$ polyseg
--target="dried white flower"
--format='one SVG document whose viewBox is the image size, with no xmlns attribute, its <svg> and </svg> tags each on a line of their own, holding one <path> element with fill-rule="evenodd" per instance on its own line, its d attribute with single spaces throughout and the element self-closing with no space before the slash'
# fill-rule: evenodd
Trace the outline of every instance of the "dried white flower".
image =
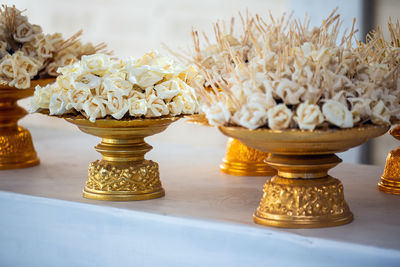
<svg viewBox="0 0 400 267">
<path fill-rule="evenodd" d="M 323 104 L 322 108 L 322 112 L 326 120 L 334 125 L 339 127 L 342 128 L 348 128 L 353 127 L 353 120 L 352 115 L 348 108 L 341 103 L 337 101 L 333 100 L 328 100 Z"/>
<path fill-rule="evenodd" d="M 374 124 L 379 124 L 377 125 L 384 124 L 390 124 L 390 114 L 388 109 L 383 102 L 384 101 L 377 101 L 379 102 L 375 104 L 372 109 L 371 119 Z"/>
<path fill-rule="evenodd" d="M 130 115 L 135 117 L 137 116 L 141 116 L 146 114 L 148 109 L 146 100 L 144 99 L 138 99 L 133 97 L 128 99 L 129 109 L 129 113 Z"/>
<path fill-rule="evenodd" d="M 83 104 L 82 108 L 85 113 L 86 117 L 92 122 L 95 122 L 96 119 L 99 118 L 106 116 L 106 108 L 105 103 L 107 102 L 103 99 L 99 97 L 95 97 L 92 99 L 88 100 Z"/>
<path fill-rule="evenodd" d="M 212 125 L 218 126 L 220 125 L 224 125 L 228 123 L 230 119 L 231 115 L 231 114 L 227 107 L 222 102 L 218 102 L 210 106 L 203 106 L 202 108 L 211 126 Z"/>
<path fill-rule="evenodd" d="M 57 93 L 51 95 L 49 103 L 49 107 L 50 115 L 60 115 L 66 112 L 67 111 L 66 106 L 67 104 L 64 98 L 64 95 Z"/>
<path fill-rule="evenodd" d="M 288 128 L 292 118 L 292 112 L 287 106 L 283 104 L 279 104 L 279 105 L 269 109 L 267 113 L 268 117 L 268 125 L 270 129 L 279 130 L 285 129 Z"/>
<path fill-rule="evenodd" d="M 43 87 L 37 86 L 32 99 L 31 100 L 31 105 L 30 112 L 35 112 L 39 110 L 39 109 L 43 109 L 48 108 L 50 103 L 51 89 L 51 85 L 47 85 Z"/>
<path fill-rule="evenodd" d="M 324 121 L 324 117 L 318 105 L 309 104 L 305 103 L 303 103 L 298 106 L 296 111 L 296 115 L 294 119 L 297 123 L 298 124 L 300 129 L 313 130 L 320 124 Z"/>
</svg>

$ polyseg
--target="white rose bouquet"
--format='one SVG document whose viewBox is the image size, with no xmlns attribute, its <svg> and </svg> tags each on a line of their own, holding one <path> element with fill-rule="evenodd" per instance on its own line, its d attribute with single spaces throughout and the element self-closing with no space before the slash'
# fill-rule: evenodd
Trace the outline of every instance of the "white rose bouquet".
<svg viewBox="0 0 400 267">
<path fill-rule="evenodd" d="M 175 62 L 170 58 L 153 51 L 138 59 L 116 60 L 105 54 L 96 54 L 88 56 L 83 56 L 81 61 L 58 69 L 61 75 L 57 77 L 56 82 L 43 87 L 37 86 L 31 104 L 31 113 L 43 110 L 48 110 L 50 115 L 62 115 L 69 114 L 75 116 L 81 114 L 93 122 L 97 119 L 109 116 L 118 120 L 125 118 L 173 116 L 184 114 L 193 114 L 198 112 L 199 108 L 194 89 L 190 85 L 197 77 L 197 73 L 193 67 L 180 65 Z"/>
<path fill-rule="evenodd" d="M 207 81 L 196 86 L 202 104 L 201 108 L 211 125 L 236 125 L 248 128 L 293 129 L 309 130 L 335 128 L 349 128 L 364 124 L 387 124 L 400 119 L 400 67 L 400 26 L 398 22 L 394 25 L 389 19 L 390 41 L 385 40 L 380 29 L 369 34 L 366 42 L 354 42 L 354 23 L 348 35 L 343 35 L 339 43 L 337 39 L 341 22 L 335 10 L 319 27 L 309 29 L 307 20 L 302 24 L 284 16 L 279 19 L 272 19 L 269 24 L 259 16 L 242 18 L 244 31 L 236 38 L 233 33 L 233 19 L 229 33 L 217 23 L 214 27 L 216 35 L 216 44 L 211 44 L 207 37 L 208 46 L 201 50 L 197 31 L 193 33 L 195 50 L 192 58 Z"/>
<path fill-rule="evenodd" d="M 3 5 L 0 9 L 0 83 L 21 89 L 25 89 L 30 87 L 30 80 L 35 79 L 53 77 L 59 75 L 56 71 L 59 67 L 67 65 L 78 60 L 84 55 L 89 55 L 104 50 L 106 46 L 104 43 L 95 46 L 90 43 L 84 44 L 77 40 L 82 33 L 82 30 L 68 39 L 64 39 L 60 33 L 50 34 L 44 34 L 40 26 L 29 23 L 27 17 L 22 15 L 22 12 L 14 7 Z"/>
</svg>

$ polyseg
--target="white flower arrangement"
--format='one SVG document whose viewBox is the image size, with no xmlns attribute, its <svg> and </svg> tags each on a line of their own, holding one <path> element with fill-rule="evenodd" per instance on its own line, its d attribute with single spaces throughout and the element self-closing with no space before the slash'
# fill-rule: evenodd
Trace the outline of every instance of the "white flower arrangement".
<svg viewBox="0 0 400 267">
<path fill-rule="evenodd" d="M 389 21 L 390 41 L 385 41 L 380 29 L 371 33 L 365 42 L 353 42 L 355 30 L 354 25 L 348 35 L 343 36 L 339 45 L 337 39 L 341 21 L 335 11 L 318 27 L 309 30 L 307 20 L 302 24 L 289 18 L 272 19 L 270 24 L 266 22 L 259 16 L 242 18 L 244 32 L 236 38 L 233 33 L 233 19 L 229 33 L 220 29 L 220 24 L 215 24 L 216 44 L 211 44 L 207 37 L 208 47 L 200 50 L 198 32 L 193 32 L 195 48 L 193 59 L 206 79 L 205 83 L 197 85 L 197 91 L 201 99 L 201 108 L 211 125 L 239 125 L 250 129 L 267 128 L 279 130 L 291 128 L 304 130 L 325 129 L 334 127 L 348 128 L 367 123 L 376 124 L 387 124 L 400 119 L 400 26 L 398 22 L 394 25 Z"/>
<path fill-rule="evenodd" d="M 81 43 L 78 39 L 82 31 L 65 40 L 60 33 L 50 34 L 44 34 L 40 26 L 29 23 L 27 17 L 22 15 L 22 11 L 10 6 L 3 5 L 0 9 L 0 83 L 21 89 L 30 88 L 30 80 L 46 77 L 54 77 L 58 75 L 56 71 L 59 67 L 67 65 L 78 60 L 84 55 L 89 55 L 104 50 L 106 46 L 104 43 L 95 46 L 90 43 L 85 44 Z"/>
<path fill-rule="evenodd" d="M 120 120 L 124 117 L 146 117 L 175 116 L 183 114 L 193 114 L 198 112 L 199 108 L 194 89 L 189 84 L 198 76 L 193 67 L 179 65 L 170 58 L 153 51 L 138 59 L 116 60 L 105 54 L 96 54 L 88 56 L 83 56 L 81 60 L 71 65 L 59 68 L 61 75 L 57 77 L 56 82 L 43 87 L 37 86 L 31 102 L 31 112 L 35 112 L 48 109 L 50 115 L 81 114 L 93 122 L 99 118 L 104 118 L 109 115 L 114 119 Z"/>
</svg>

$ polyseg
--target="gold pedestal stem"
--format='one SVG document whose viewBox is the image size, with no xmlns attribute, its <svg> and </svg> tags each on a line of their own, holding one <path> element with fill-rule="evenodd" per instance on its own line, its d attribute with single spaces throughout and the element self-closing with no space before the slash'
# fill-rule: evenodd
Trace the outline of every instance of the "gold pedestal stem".
<svg viewBox="0 0 400 267">
<path fill-rule="evenodd" d="M 254 222 L 261 224 L 279 227 L 300 228 L 307 228 L 324 227 L 340 225 L 348 223 L 352 221 L 353 215 L 344 199 L 343 187 L 340 181 L 328 175 L 328 170 L 341 162 L 341 159 L 333 154 L 319 155 L 287 155 L 271 154 L 266 160 L 269 165 L 277 169 L 278 174 L 268 180 L 264 186 L 264 193 L 262 199 L 258 208 L 254 215 Z"/>
<path fill-rule="evenodd" d="M 28 96 L 32 94 L 32 90 L 22 90 L 14 89 L 16 91 L 4 93 L 0 98 L 0 170 L 22 168 L 34 166 L 40 163 L 33 145 L 31 136 L 28 130 L 22 127 L 18 126 L 18 120 L 24 117 L 27 113 L 25 110 L 17 105 L 17 100 Z"/>
<path fill-rule="evenodd" d="M 158 165 L 157 163 L 144 158 L 145 154 L 153 148 L 145 142 L 143 138 L 162 132 L 173 122 L 179 119 L 179 117 L 172 117 L 145 119 L 121 120 L 100 119 L 93 123 L 88 120 L 78 118 L 70 117 L 65 120 L 78 126 L 81 131 L 102 138 L 102 142 L 95 147 L 98 152 L 102 154 L 102 160 L 98 160 L 89 164 L 88 178 L 83 193 L 84 197 L 93 199 L 102 200 L 120 201 L 153 199 L 164 196 L 165 192 L 161 184 Z"/>
<path fill-rule="evenodd" d="M 102 159 L 91 163 L 89 167 L 88 178 L 83 193 L 83 197 L 100 200 L 112 200 L 116 201 L 152 199 L 164 196 L 165 192 L 161 184 L 159 177 L 158 164 L 144 158 L 145 154 L 153 148 L 145 142 L 143 137 L 128 139 L 102 138 L 102 142 L 95 147 L 98 152 L 102 154 Z"/>
</svg>

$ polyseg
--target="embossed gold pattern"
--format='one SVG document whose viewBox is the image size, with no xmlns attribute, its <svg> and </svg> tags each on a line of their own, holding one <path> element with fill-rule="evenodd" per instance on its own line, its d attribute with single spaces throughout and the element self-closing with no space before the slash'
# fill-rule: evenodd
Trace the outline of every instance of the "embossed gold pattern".
<svg viewBox="0 0 400 267">
<path fill-rule="evenodd" d="M 386 161 L 384 172 L 381 177 L 381 181 L 378 184 L 378 189 L 383 192 L 391 194 L 400 194 L 400 147 L 391 151 L 388 155 Z M 392 136 L 398 140 L 400 140 L 400 126 L 398 126 L 389 132 Z"/>
<path fill-rule="evenodd" d="M 245 145 L 237 139 L 229 138 L 227 145 L 226 153 L 222 163 L 220 166 L 220 170 L 225 173 L 233 175 L 246 176 L 271 176 L 276 174 L 276 170 L 270 167 L 265 161 L 269 153 L 265 153 L 252 148 Z"/>
<path fill-rule="evenodd" d="M 144 155 L 153 148 L 144 141 L 145 137 L 162 132 L 174 121 L 180 117 L 165 117 L 167 118 L 127 120 L 114 120 L 100 119 L 93 123 L 85 119 L 66 118 L 66 120 L 78 126 L 83 132 L 103 138 L 102 140 L 95 148 L 98 152 L 102 154 L 102 160 L 98 160 L 89 164 L 88 177 L 82 196 L 92 199 L 117 201 L 138 200 L 152 199 L 164 196 L 165 192 L 160 181 L 158 164 L 150 160 L 145 160 Z"/>
<path fill-rule="evenodd" d="M 4 85 L 0 85 L 0 170 L 22 168 L 34 166 L 40 163 L 33 145 L 31 136 L 28 130 L 18 125 L 18 120 L 24 117 L 27 113 L 24 109 L 18 106 L 17 101 L 30 96 L 33 94 L 33 89 L 19 89 L 12 87 L 2 84 Z M 37 85 L 44 85 L 53 82 L 55 79 L 43 79 L 41 80 L 31 81 L 31 87 L 33 88 Z"/>
<path fill-rule="evenodd" d="M 264 186 L 264 193 L 254 217 L 256 223 L 278 227 L 301 228 L 330 227 L 352 222 L 353 216 L 344 198 L 343 187 L 340 181 L 328 175 L 328 171 L 342 161 L 334 153 L 341 152 L 365 142 L 369 139 L 383 134 L 388 130 L 389 126 L 377 126 L 369 125 L 356 128 L 331 130 L 324 131 L 320 130 L 311 131 L 293 130 L 286 130 L 280 131 L 265 129 L 250 130 L 239 127 L 218 127 L 226 135 L 238 139 L 247 145 L 262 151 L 271 153 L 266 160 L 269 165 L 277 170 L 278 174 L 268 180 Z"/>
</svg>

